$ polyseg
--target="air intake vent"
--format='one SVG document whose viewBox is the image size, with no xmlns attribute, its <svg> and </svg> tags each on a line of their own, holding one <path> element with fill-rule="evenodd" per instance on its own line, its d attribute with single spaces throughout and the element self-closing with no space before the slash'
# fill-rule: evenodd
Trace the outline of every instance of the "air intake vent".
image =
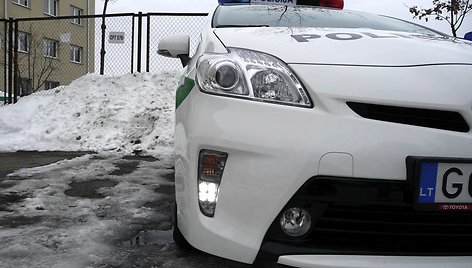
<svg viewBox="0 0 472 268">
<path fill-rule="evenodd" d="M 267 233 L 261 250 L 270 254 L 285 255 L 295 255 L 299 254 L 316 255 L 325 254 L 338 255 L 436 256 L 472 256 L 472 248 L 469 243 L 472 239 L 472 212 L 417 211 L 414 207 L 413 192 L 408 182 L 404 181 L 323 177 L 314 177 L 305 184 L 290 200 L 287 207 L 294 207 L 301 206 L 311 213 L 313 226 L 310 233 L 305 237 L 294 239 L 286 236 L 281 230 L 279 216 L 275 219 Z"/>
<path fill-rule="evenodd" d="M 365 118 L 382 121 L 418 126 L 466 133 L 469 132 L 470 128 L 462 115 L 456 112 L 436 110 L 412 108 L 371 104 L 352 102 L 347 102 L 347 105 L 360 116 Z"/>
</svg>

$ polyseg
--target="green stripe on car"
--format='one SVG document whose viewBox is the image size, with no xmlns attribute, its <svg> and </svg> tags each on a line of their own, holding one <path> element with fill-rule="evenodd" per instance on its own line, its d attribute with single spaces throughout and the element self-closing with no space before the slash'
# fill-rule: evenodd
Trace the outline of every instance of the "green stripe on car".
<svg viewBox="0 0 472 268">
<path fill-rule="evenodd" d="M 193 88 L 195 84 L 195 82 L 194 80 L 187 77 L 185 77 L 185 79 L 184 84 L 180 86 L 177 90 L 176 95 L 176 109 L 178 108 L 190 93 Z"/>
</svg>

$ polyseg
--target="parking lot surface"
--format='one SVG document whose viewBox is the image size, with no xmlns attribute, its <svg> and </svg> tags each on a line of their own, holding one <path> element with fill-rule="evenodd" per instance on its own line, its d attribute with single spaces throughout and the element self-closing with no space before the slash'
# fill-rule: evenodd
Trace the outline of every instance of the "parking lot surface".
<svg viewBox="0 0 472 268">
<path fill-rule="evenodd" d="M 147 157 L 127 157 L 86 152 L 19 152 L 17 153 L 0 153 L 0 267 L 252 267 L 247 265 L 235 263 L 194 250 L 183 251 L 176 248 L 172 238 L 171 224 L 174 199 L 174 176 L 173 163 L 168 159 L 158 159 Z"/>
</svg>

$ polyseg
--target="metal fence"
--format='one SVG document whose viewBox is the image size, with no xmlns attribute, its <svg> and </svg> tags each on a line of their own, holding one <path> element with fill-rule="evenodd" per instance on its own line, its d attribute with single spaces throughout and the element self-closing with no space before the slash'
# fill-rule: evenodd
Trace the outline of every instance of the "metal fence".
<svg viewBox="0 0 472 268">
<path fill-rule="evenodd" d="M 118 14 L 120 15 L 107 16 L 105 19 L 105 23 L 106 27 L 104 47 L 106 52 L 103 65 L 104 74 L 111 76 L 120 75 L 131 72 L 136 69 L 133 66 L 136 43 L 135 41 L 136 33 L 135 24 L 136 18 L 135 14 Z M 95 61 L 95 72 L 99 73 L 101 68 L 100 55 L 102 43 L 102 35 L 101 30 L 102 22 L 102 18 L 96 20 L 95 27 L 95 32 L 96 40 L 94 49 Z M 122 40 L 111 40 L 111 33 L 120 33 L 125 38 Z"/>
<path fill-rule="evenodd" d="M 182 68 L 179 60 L 162 57 L 157 54 L 158 43 L 162 38 L 175 33 L 188 33 L 191 38 L 191 52 L 195 51 L 200 39 L 200 32 L 203 27 L 207 14 L 199 13 L 151 13 L 147 14 L 139 13 L 122 14 L 81 16 L 26 18 L 0 20 L 0 44 L 1 48 L 0 61 L 3 67 L 0 78 L 0 101 L 7 103 L 15 103 L 18 97 L 41 91 L 48 90 L 61 85 L 67 85 L 76 79 L 88 73 L 101 73 L 110 76 L 115 76 L 133 72 L 156 72 L 162 70 L 173 70 Z M 106 25 L 102 39 L 102 25 L 103 19 Z M 104 61 L 100 62 L 103 54 Z"/>
</svg>

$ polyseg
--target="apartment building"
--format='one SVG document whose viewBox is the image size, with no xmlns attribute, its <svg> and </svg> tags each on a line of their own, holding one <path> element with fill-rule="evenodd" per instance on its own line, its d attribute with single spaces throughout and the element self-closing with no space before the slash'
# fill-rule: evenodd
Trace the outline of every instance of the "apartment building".
<svg viewBox="0 0 472 268">
<path fill-rule="evenodd" d="M 18 30 L 15 37 L 18 41 L 18 67 L 14 69 L 18 78 L 20 95 L 27 95 L 35 91 L 52 89 L 60 85 L 68 85 L 74 80 L 88 73 L 94 72 L 95 38 L 95 20 L 80 18 L 60 18 L 66 16 L 94 15 L 95 11 L 95 0 L 3 0 L 3 5 L 0 5 L 0 12 L 5 20 L 11 18 L 18 19 Z M 3 27 L 7 27 L 5 21 L 0 29 L 0 34 L 3 44 L 6 38 Z M 4 77 L 0 81 L 0 89 L 4 84 Z M 2 60 L 4 68 L 6 60 Z M 2 49 L 9 46 L 2 45 Z M 0 57 L 4 59 L 4 52 Z"/>
</svg>

